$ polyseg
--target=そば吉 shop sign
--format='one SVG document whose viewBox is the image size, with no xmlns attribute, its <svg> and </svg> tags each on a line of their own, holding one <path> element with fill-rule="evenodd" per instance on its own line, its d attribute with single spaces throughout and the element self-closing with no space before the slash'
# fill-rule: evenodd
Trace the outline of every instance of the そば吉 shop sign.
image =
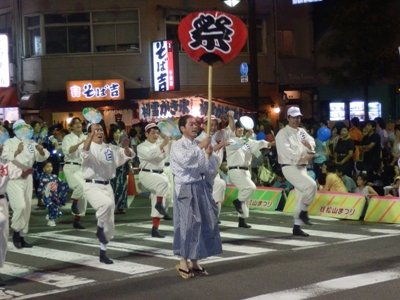
<svg viewBox="0 0 400 300">
<path fill-rule="evenodd" d="M 70 81 L 66 83 L 67 97 L 68 101 L 72 102 L 79 101 L 93 101 L 116 100 L 122 100 L 125 98 L 124 89 L 124 84 L 123 80 L 117 79 L 111 79 L 109 80 L 96 80 L 74 81 Z"/>
</svg>

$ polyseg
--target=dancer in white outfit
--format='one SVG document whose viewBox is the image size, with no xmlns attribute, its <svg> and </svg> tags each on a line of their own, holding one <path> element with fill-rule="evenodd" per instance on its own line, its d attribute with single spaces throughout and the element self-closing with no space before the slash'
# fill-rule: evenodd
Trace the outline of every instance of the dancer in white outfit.
<svg viewBox="0 0 400 300">
<path fill-rule="evenodd" d="M 19 249 L 23 247 L 28 248 L 33 247 L 24 240 L 24 235 L 28 233 L 29 223 L 31 212 L 31 203 L 33 188 L 33 179 L 31 174 L 25 178 L 18 178 L 10 180 L 7 187 L 7 193 L 13 213 L 11 221 L 11 228 L 14 230 L 13 239 L 14 246 Z M 1 156 L 23 170 L 26 170 L 32 168 L 35 161 L 42 162 L 46 160 L 51 154 L 41 145 L 39 145 L 32 140 L 25 139 L 21 140 L 15 136 L 15 137 L 7 139 L 4 144 L 3 152 Z M 17 126 L 26 124 L 24 120 L 20 119 L 13 124 L 14 131 Z"/>
<path fill-rule="evenodd" d="M 274 142 L 270 143 L 264 140 L 258 141 L 246 138 L 242 138 L 244 130 L 243 126 L 238 120 L 235 125 L 236 127 L 235 133 L 236 137 L 229 139 L 229 145 L 226 146 L 227 155 L 228 173 L 231 180 L 238 189 L 238 199 L 234 200 L 233 203 L 238 213 L 239 220 L 238 227 L 247 228 L 252 228 L 244 220 L 249 217 L 249 205 L 250 199 L 256 188 L 255 184 L 251 179 L 251 174 L 249 170 L 251 163 L 253 154 L 263 148 L 269 148 L 275 144 Z M 250 134 L 253 130 L 249 130 Z"/>
<path fill-rule="evenodd" d="M 211 117 L 210 130 L 211 144 L 213 148 L 214 154 L 216 154 L 218 158 L 218 169 L 221 164 L 223 160 L 224 156 L 224 147 L 228 144 L 227 141 L 234 134 L 233 131 L 234 126 L 233 111 L 229 111 L 228 114 L 229 122 L 229 126 L 224 129 L 218 130 L 218 127 L 221 120 L 213 115 Z M 214 179 L 213 189 L 212 196 L 218 207 L 218 217 L 219 217 L 223 200 L 224 200 L 226 188 L 226 183 L 218 174 Z M 200 134 L 196 139 L 197 141 L 201 142 L 207 137 L 207 133 L 203 130 Z M 203 117 L 204 127 L 206 127 L 208 122 L 207 117 Z M 220 221 L 217 222 L 220 223 Z"/>
<path fill-rule="evenodd" d="M 127 138 L 121 142 L 121 147 L 103 143 L 104 131 L 100 124 L 94 124 L 89 127 L 88 133 L 88 137 L 84 142 L 81 154 L 82 158 L 82 170 L 85 181 L 83 189 L 84 196 L 91 205 L 96 210 L 97 226 L 97 230 L 96 235 L 101 243 L 100 248 L 100 262 L 107 264 L 111 264 L 114 262 L 106 256 L 107 242 L 113 238 L 114 234 L 114 217 L 115 203 L 113 190 L 110 184 L 110 180 L 115 177 L 116 172 L 116 168 L 122 165 L 127 161 L 135 157 L 135 153 L 129 147 L 129 139 Z"/>
<path fill-rule="evenodd" d="M 65 136 L 62 142 L 62 150 L 64 154 L 65 165 L 63 169 L 69 186 L 73 191 L 71 197 L 72 203 L 71 210 L 74 215 L 74 220 L 73 227 L 76 229 L 85 229 L 85 227 L 80 224 L 80 217 L 85 216 L 87 206 L 87 202 L 83 195 L 83 190 L 84 180 L 81 166 L 82 162 L 79 147 L 83 143 L 87 136 L 82 133 L 82 121 L 76 117 L 71 120 L 70 125 L 72 129 L 71 133 Z"/>
<path fill-rule="evenodd" d="M 151 233 L 152 237 L 164 238 L 165 236 L 158 231 L 161 218 L 167 215 L 166 209 L 171 201 L 171 186 L 168 178 L 163 169 L 165 164 L 165 160 L 169 153 L 170 147 L 166 147 L 170 144 L 170 138 L 166 137 L 161 141 L 158 139 L 159 135 L 159 129 L 155 123 L 150 123 L 145 128 L 146 140 L 137 146 L 137 150 L 140 163 L 139 179 L 143 186 L 150 190 L 152 195 L 151 203 L 152 207 L 151 214 L 153 225 Z"/>
<path fill-rule="evenodd" d="M 308 225 L 312 225 L 309 219 L 307 211 L 308 206 L 312 204 L 317 190 L 316 182 L 308 175 L 306 165 L 314 156 L 315 141 L 304 129 L 299 127 L 302 115 L 298 107 L 290 107 L 287 112 L 288 125 L 280 130 L 276 137 L 276 142 L 278 157 L 278 161 L 282 167 L 282 171 L 285 177 L 295 188 L 296 202 L 294 214 L 294 222 L 293 235 L 300 236 L 310 236 L 306 233 L 300 228 L 301 221 Z"/>
<path fill-rule="evenodd" d="M 7 245 L 9 233 L 9 209 L 7 199 L 5 195 L 8 181 L 11 179 L 25 178 L 34 171 L 31 168 L 24 171 L 13 164 L 9 162 L 3 158 L 0 158 L 0 267 L 1 269 L 4 265 L 7 249 Z M 4 286 L 5 282 L 0 278 L 0 286 Z M 0 155 L 3 150 L 3 146 L 0 146 Z"/>
</svg>

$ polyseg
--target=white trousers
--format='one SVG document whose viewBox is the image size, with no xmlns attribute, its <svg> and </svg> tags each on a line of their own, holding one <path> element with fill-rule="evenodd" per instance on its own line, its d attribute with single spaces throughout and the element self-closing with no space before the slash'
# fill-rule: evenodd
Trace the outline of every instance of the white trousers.
<svg viewBox="0 0 400 300">
<path fill-rule="evenodd" d="M 4 199 L 0 199 L 0 268 L 4 266 L 5 258 L 6 258 L 7 246 L 8 239 L 9 233 L 9 217 L 8 219 L 9 212 L 8 203 L 6 198 L 2 198 Z"/>
<path fill-rule="evenodd" d="M 71 199 L 78 199 L 77 207 L 80 213 L 79 216 L 84 216 L 87 208 L 87 201 L 83 194 L 83 187 L 85 182 L 83 176 L 83 174 L 80 165 L 65 164 L 63 168 L 64 173 L 69 186 L 73 191 L 72 196 L 71 194 Z"/>
<path fill-rule="evenodd" d="M 295 192 L 296 202 L 294 212 L 294 218 L 297 219 L 301 211 L 302 204 L 308 207 L 314 200 L 317 189 L 316 183 L 307 173 L 307 168 L 300 166 L 285 166 L 281 169 L 285 177 L 295 188 Z"/>
<path fill-rule="evenodd" d="M 171 166 L 165 166 L 164 169 L 164 173 L 168 178 L 170 185 L 170 199 L 169 203 L 172 204 L 173 202 L 174 189 L 175 187 L 174 180 L 174 176 L 170 167 Z"/>
<path fill-rule="evenodd" d="M 220 203 L 222 203 L 225 197 L 226 187 L 226 183 L 223 179 L 222 180 L 218 174 L 214 180 L 213 191 L 212 195 L 215 202 Z"/>
<path fill-rule="evenodd" d="M 20 178 L 20 179 L 9 180 L 6 191 L 9 199 L 10 206 L 13 211 L 13 215 L 11 221 L 11 227 L 14 231 L 21 232 L 21 230 L 23 234 L 28 234 L 30 216 L 31 212 L 31 203 L 33 186 L 33 182 L 32 175 L 30 175 L 24 179 Z"/>
<path fill-rule="evenodd" d="M 255 183 L 251 180 L 251 173 L 247 170 L 236 169 L 232 169 L 227 172 L 233 184 L 237 187 L 239 192 L 238 195 L 238 200 L 242 202 L 242 206 L 243 214 L 238 214 L 239 217 L 244 218 L 249 218 L 249 205 L 251 197 L 256 189 Z"/>
<path fill-rule="evenodd" d="M 96 211 L 96 217 L 99 221 L 104 222 L 104 232 L 107 240 L 111 240 L 113 238 L 115 229 L 114 228 L 114 219 L 115 203 L 113 190 L 110 184 L 106 185 L 93 183 L 85 183 L 83 187 L 83 194 L 84 196 L 90 204 Z"/>
<path fill-rule="evenodd" d="M 157 197 L 164 197 L 162 202 L 164 207 L 167 208 L 171 202 L 171 189 L 169 181 L 167 175 L 163 173 L 159 174 L 155 173 L 141 171 L 139 174 L 139 179 L 143 186 L 148 189 L 151 193 L 151 205 L 152 207 L 150 216 L 153 218 L 163 218 L 163 215 L 159 214 L 159 213 L 155 208 L 157 201 Z"/>
</svg>

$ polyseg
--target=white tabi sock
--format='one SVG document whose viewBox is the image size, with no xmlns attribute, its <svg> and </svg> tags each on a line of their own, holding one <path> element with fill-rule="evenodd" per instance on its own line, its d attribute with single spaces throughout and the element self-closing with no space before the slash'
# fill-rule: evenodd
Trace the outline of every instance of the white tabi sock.
<svg viewBox="0 0 400 300">
<path fill-rule="evenodd" d="M 107 249 L 107 244 L 105 244 L 101 243 L 100 245 L 100 249 L 104 251 L 108 250 Z"/>
<path fill-rule="evenodd" d="M 294 221 L 294 225 L 296 225 L 300 226 L 302 222 L 299 218 L 295 218 Z"/>
</svg>

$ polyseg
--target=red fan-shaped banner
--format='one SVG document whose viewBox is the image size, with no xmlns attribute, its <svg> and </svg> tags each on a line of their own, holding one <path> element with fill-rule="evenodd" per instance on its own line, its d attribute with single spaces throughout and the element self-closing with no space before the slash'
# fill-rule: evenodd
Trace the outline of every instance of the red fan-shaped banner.
<svg viewBox="0 0 400 300">
<path fill-rule="evenodd" d="M 182 46 L 185 51 L 191 58 L 197 62 L 204 62 L 211 65 L 217 62 L 227 63 L 239 53 L 245 44 L 247 39 L 247 29 L 242 20 L 235 16 L 223 12 L 215 11 L 204 11 L 190 14 L 183 19 L 180 23 L 178 30 L 179 39 Z"/>
</svg>

